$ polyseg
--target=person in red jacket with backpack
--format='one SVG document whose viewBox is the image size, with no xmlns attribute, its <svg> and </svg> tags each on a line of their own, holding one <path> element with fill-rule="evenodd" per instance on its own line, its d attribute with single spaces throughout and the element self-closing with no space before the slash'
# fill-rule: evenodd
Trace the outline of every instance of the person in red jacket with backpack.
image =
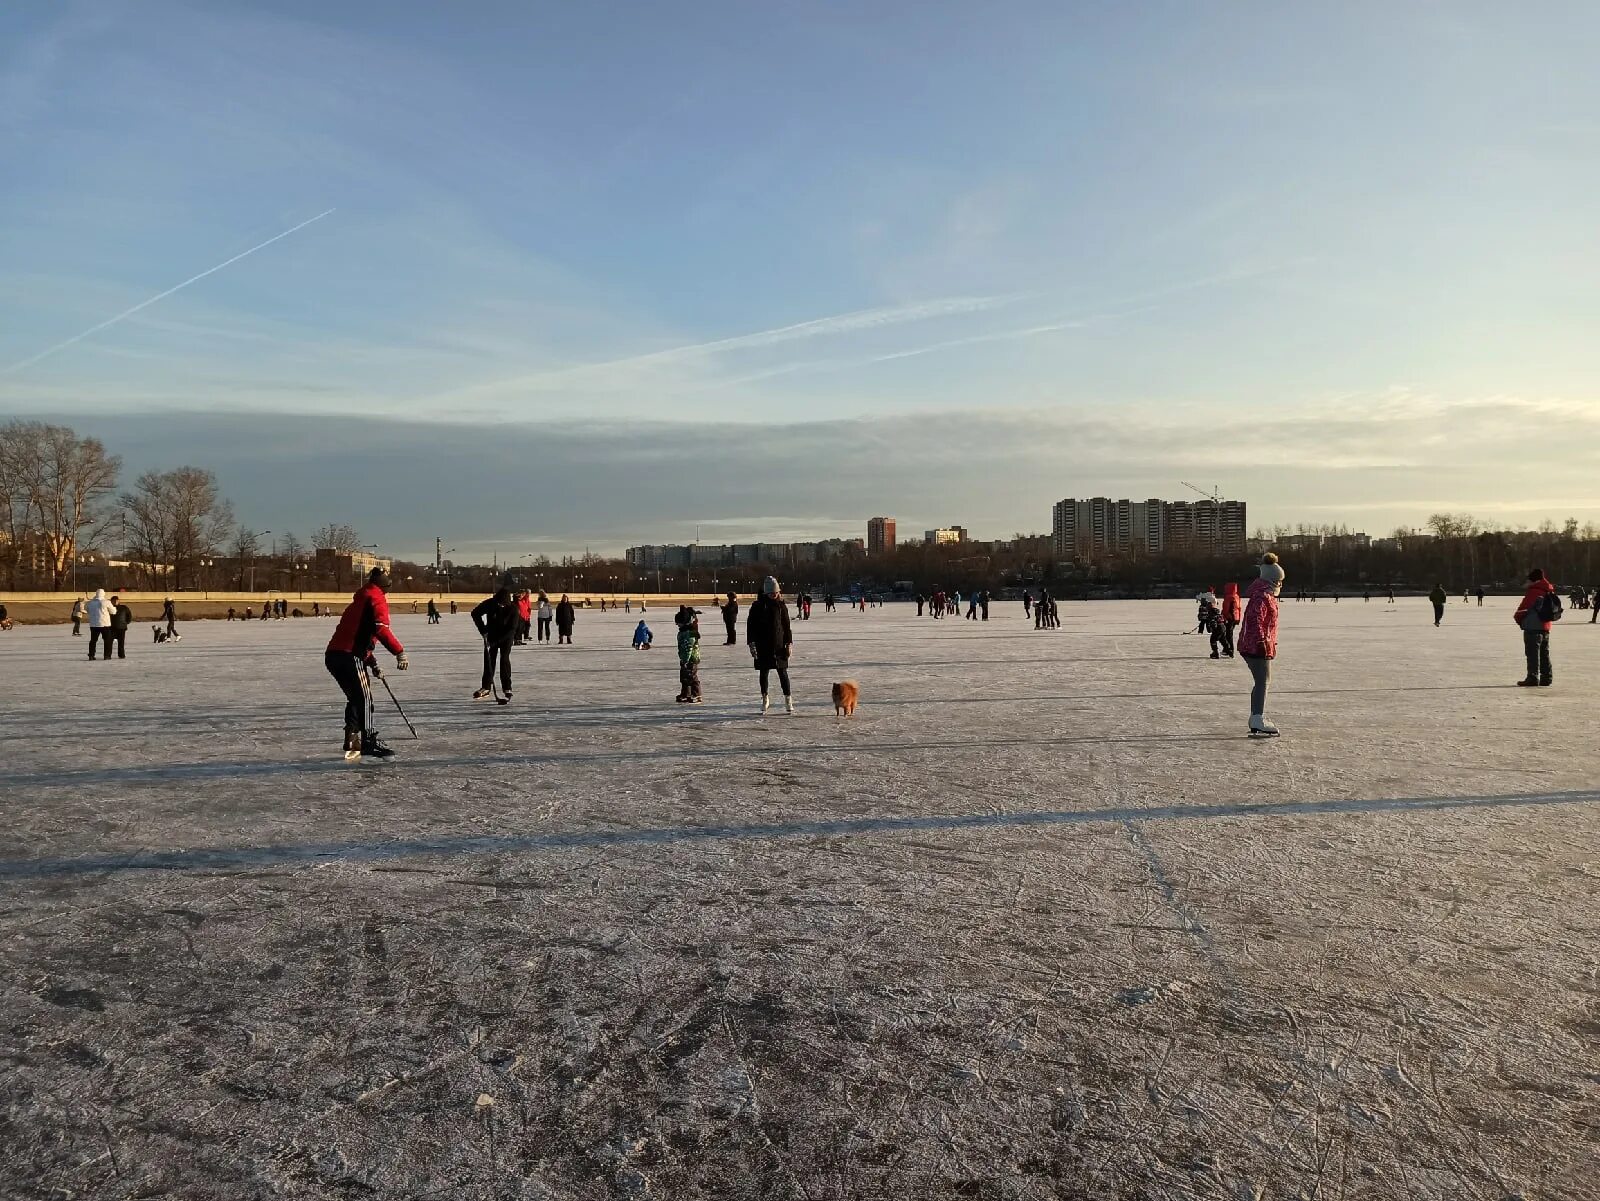
<svg viewBox="0 0 1600 1201">
<path fill-rule="evenodd" d="M 1560 619 L 1562 608 L 1555 587 L 1545 576 L 1542 569 L 1535 568 L 1528 574 L 1529 585 L 1513 617 L 1523 631 L 1526 660 L 1526 676 L 1517 683 L 1520 687 L 1551 686 L 1553 679 L 1549 650 L 1549 634 L 1553 622 Z"/>
<path fill-rule="evenodd" d="M 325 651 L 325 665 L 346 695 L 344 752 L 347 760 L 358 759 L 364 754 L 379 758 L 390 758 L 395 752 L 379 739 L 377 730 L 367 726 L 367 693 L 362 678 L 363 666 L 382 678 L 374 653 L 375 644 L 381 642 L 396 658 L 396 668 L 404 672 L 409 666 L 404 648 L 392 632 L 386 594 L 389 581 L 386 572 L 380 567 L 372 570 L 365 585 L 355 593 L 352 601 L 344 611 Z"/>
</svg>

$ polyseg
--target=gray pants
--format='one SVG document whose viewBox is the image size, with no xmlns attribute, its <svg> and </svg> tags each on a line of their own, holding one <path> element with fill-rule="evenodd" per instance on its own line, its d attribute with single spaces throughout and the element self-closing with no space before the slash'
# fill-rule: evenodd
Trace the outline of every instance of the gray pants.
<svg viewBox="0 0 1600 1201">
<path fill-rule="evenodd" d="M 1252 675 L 1254 683 L 1251 693 L 1251 715 L 1264 714 L 1267 694 L 1271 673 L 1272 660 L 1262 657 L 1242 656 Z"/>
<path fill-rule="evenodd" d="M 1538 631 L 1524 631 L 1525 652 L 1527 664 L 1526 679 L 1548 685 L 1553 679 L 1549 650 L 1549 632 L 1542 629 Z"/>
</svg>

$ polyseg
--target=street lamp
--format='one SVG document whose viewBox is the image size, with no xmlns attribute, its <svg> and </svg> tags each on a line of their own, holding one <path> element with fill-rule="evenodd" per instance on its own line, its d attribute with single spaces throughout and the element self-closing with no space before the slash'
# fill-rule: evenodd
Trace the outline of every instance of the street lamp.
<svg viewBox="0 0 1600 1201">
<path fill-rule="evenodd" d="M 252 545 L 249 569 L 250 573 L 249 590 L 252 594 L 254 591 L 254 575 L 255 567 L 254 563 L 255 553 L 254 548 Z M 263 536 L 273 533 L 269 530 L 262 531 L 258 536 Z"/>
</svg>

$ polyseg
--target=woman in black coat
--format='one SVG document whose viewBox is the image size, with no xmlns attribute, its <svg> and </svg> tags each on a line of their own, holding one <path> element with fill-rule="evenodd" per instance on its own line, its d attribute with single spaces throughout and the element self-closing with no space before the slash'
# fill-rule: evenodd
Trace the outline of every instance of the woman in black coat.
<svg viewBox="0 0 1600 1201">
<path fill-rule="evenodd" d="M 768 576 L 763 582 L 760 596 L 750 606 L 747 621 L 747 640 L 760 680 L 763 713 L 768 711 L 770 704 L 768 692 L 769 672 L 776 670 L 784 697 L 786 713 L 794 713 L 788 669 L 792 640 L 789 612 L 775 578 Z"/>
<path fill-rule="evenodd" d="M 555 609 L 555 621 L 558 637 L 558 645 L 564 643 L 570 645 L 575 621 L 575 608 L 568 596 L 564 594 Z"/>
</svg>

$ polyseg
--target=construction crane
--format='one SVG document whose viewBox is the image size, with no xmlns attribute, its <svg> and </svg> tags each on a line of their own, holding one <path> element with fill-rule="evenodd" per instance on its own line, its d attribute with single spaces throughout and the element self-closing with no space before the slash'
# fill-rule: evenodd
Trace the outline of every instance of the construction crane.
<svg viewBox="0 0 1600 1201">
<path fill-rule="evenodd" d="M 1211 499 L 1214 503 L 1221 504 L 1222 498 L 1219 487 L 1214 486 L 1212 490 L 1208 492 L 1201 488 L 1187 481 L 1180 481 L 1184 486 L 1206 498 Z"/>
</svg>

